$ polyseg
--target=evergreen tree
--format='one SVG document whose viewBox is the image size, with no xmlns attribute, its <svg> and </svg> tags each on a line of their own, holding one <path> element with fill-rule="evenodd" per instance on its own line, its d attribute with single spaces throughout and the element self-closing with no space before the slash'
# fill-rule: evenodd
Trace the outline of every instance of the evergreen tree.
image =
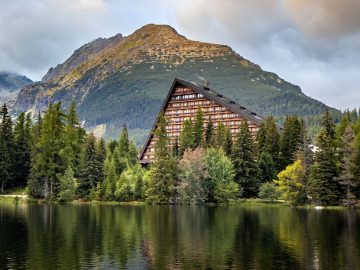
<svg viewBox="0 0 360 270">
<path fill-rule="evenodd" d="M 118 145 L 119 152 L 121 156 L 122 157 L 126 157 L 128 152 L 129 152 L 129 138 L 127 125 L 124 125 L 121 131 L 119 141 L 119 147 Z"/>
<path fill-rule="evenodd" d="M 183 127 L 180 136 L 180 156 L 182 156 L 186 149 L 194 149 L 195 143 L 195 139 L 193 130 L 193 126 L 190 120 L 188 119 L 186 119 L 183 124 Z"/>
<path fill-rule="evenodd" d="M 11 180 L 13 179 L 14 167 L 13 159 L 14 151 L 14 143 L 12 125 L 12 121 L 10 116 L 8 112 L 6 104 L 4 104 L 0 111 L 0 152 L 0 182 L 1 180 L 0 193 L 4 193 L 5 184 L 12 185 Z"/>
<path fill-rule="evenodd" d="M 226 129 L 225 125 L 222 122 L 218 123 L 218 124 L 212 137 L 212 146 L 216 148 L 223 148 L 224 151 Z"/>
<path fill-rule="evenodd" d="M 86 133 L 84 129 L 80 125 L 77 114 L 74 102 L 71 102 L 69 110 L 66 119 L 64 142 L 65 144 L 63 152 L 63 157 L 66 161 L 67 167 L 70 167 L 74 169 L 75 177 L 79 177 L 81 163 L 82 157 L 82 151 L 85 141 L 85 137 Z"/>
<path fill-rule="evenodd" d="M 121 131 L 118 145 L 117 146 L 114 151 L 114 155 L 113 153 L 115 164 L 116 169 L 116 173 L 119 177 L 123 171 L 127 169 L 128 165 L 129 151 L 130 145 L 127 126 L 125 124 Z"/>
<path fill-rule="evenodd" d="M 114 195 L 116 182 L 117 178 L 114 161 L 112 160 L 106 160 L 105 164 L 104 168 L 105 166 L 106 177 L 103 183 L 104 185 L 104 195 L 103 199 L 109 201 L 114 199 Z"/>
<path fill-rule="evenodd" d="M 340 187 L 335 179 L 338 175 L 336 150 L 334 125 L 329 112 L 325 112 L 323 123 L 324 128 L 320 132 L 317 139 L 318 150 L 315 154 L 314 160 L 314 164 L 311 168 L 309 183 L 309 191 L 312 198 L 315 202 L 323 204 L 334 204 L 338 203 Z"/>
<path fill-rule="evenodd" d="M 263 183 L 265 182 L 272 181 L 276 176 L 276 166 L 270 154 L 266 152 L 262 152 L 260 155 L 258 162 L 259 173 L 258 176 L 259 181 Z"/>
<path fill-rule="evenodd" d="M 286 167 L 294 162 L 296 158 L 296 154 L 303 140 L 304 126 L 304 121 L 299 120 L 297 116 L 293 115 L 294 116 L 287 116 L 285 121 L 280 143 L 280 149 L 281 157 L 280 155 L 281 167 L 282 169 Z"/>
<path fill-rule="evenodd" d="M 45 114 L 42 123 L 40 136 L 36 147 L 37 149 L 32 164 L 33 167 L 31 177 L 34 178 L 30 181 L 33 186 L 29 188 L 30 196 L 36 197 L 40 197 L 53 199 L 57 194 L 59 186 L 59 178 L 64 174 L 66 162 L 63 157 L 62 152 L 64 145 L 64 120 L 65 116 L 61 109 L 61 103 L 58 103 L 53 106 L 51 104 Z"/>
<path fill-rule="evenodd" d="M 96 143 L 96 139 L 93 133 L 90 133 L 87 139 L 86 138 L 85 149 L 82 163 L 82 167 L 79 186 L 78 191 L 80 196 L 84 198 L 88 197 L 90 193 L 90 190 L 96 187 L 98 182 L 102 181 L 104 177 L 104 171 L 103 164 L 99 156 L 99 152 L 97 150 Z"/>
<path fill-rule="evenodd" d="M 31 130 L 30 132 L 31 126 L 31 118 L 25 115 L 25 113 L 20 113 L 16 120 L 14 130 L 15 150 L 15 154 L 16 158 L 13 159 L 14 165 L 14 186 L 25 187 L 27 183 L 27 180 L 29 176 L 31 163 Z"/>
<path fill-rule="evenodd" d="M 194 130 L 194 148 L 198 147 L 202 145 L 203 145 L 203 132 L 204 118 L 202 109 L 199 107 L 196 114 L 195 119 L 195 123 L 193 128 Z"/>
<path fill-rule="evenodd" d="M 226 155 L 230 157 L 232 153 L 233 143 L 232 136 L 230 128 L 226 127 L 225 130 L 225 138 L 223 146 L 224 150 L 226 154 Z"/>
<path fill-rule="evenodd" d="M 258 192 L 259 183 L 258 178 L 258 167 L 256 161 L 256 156 L 255 149 L 251 133 L 248 126 L 247 121 L 243 121 L 241 125 L 234 146 L 232 156 L 232 160 L 234 165 L 235 173 L 235 180 L 243 189 L 243 193 L 244 197 L 256 196 Z"/>
<path fill-rule="evenodd" d="M 134 141 L 132 140 L 131 139 L 129 145 L 128 162 L 129 166 L 131 167 L 136 165 L 138 161 L 139 156 L 139 152 L 136 146 Z"/>
<path fill-rule="evenodd" d="M 213 124 L 211 120 L 211 118 L 209 118 L 209 122 L 207 124 L 205 132 L 205 146 L 207 147 L 211 147 L 212 145 L 213 137 L 213 133 L 214 129 Z"/>
<path fill-rule="evenodd" d="M 166 130 L 166 126 L 167 122 L 164 116 L 160 116 L 155 133 L 157 140 L 155 146 L 155 156 L 154 161 L 151 166 L 148 176 L 149 181 L 148 188 L 146 192 L 146 196 L 149 201 L 154 202 L 167 203 L 175 198 L 176 194 L 176 188 L 178 171 L 177 167 L 176 160 L 170 153 L 168 145 L 169 145 L 169 141 Z"/>
<path fill-rule="evenodd" d="M 270 116 L 261 124 L 260 129 L 257 135 L 257 140 L 259 149 L 259 153 L 266 152 L 271 155 L 272 158 L 277 168 L 279 167 L 280 162 L 279 162 L 280 140 L 280 135 L 277 128 L 274 118 Z"/>
<path fill-rule="evenodd" d="M 356 172 L 357 166 L 360 166 L 356 163 L 357 161 L 357 150 L 355 147 L 355 135 L 353 129 L 348 125 L 344 132 L 342 136 L 342 149 L 341 147 L 342 158 L 340 168 L 340 174 L 337 179 L 344 188 L 345 192 L 345 201 L 347 206 L 349 207 L 355 204 L 355 197 L 353 193 L 353 189 L 359 185 L 360 179 L 357 177 Z"/>
</svg>

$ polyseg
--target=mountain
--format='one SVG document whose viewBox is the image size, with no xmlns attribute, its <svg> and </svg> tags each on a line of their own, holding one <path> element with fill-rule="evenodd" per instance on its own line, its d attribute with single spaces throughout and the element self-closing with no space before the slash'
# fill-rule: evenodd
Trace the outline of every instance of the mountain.
<svg viewBox="0 0 360 270">
<path fill-rule="evenodd" d="M 32 83 L 32 80 L 22 75 L 10 72 L 1 71 L 0 74 L 0 105 L 4 104 L 2 103 L 7 103 L 7 105 L 11 108 L 13 105 L 15 101 L 17 95 L 23 87 Z"/>
<path fill-rule="evenodd" d="M 272 114 L 279 117 L 294 113 L 307 117 L 317 115 L 327 109 L 326 105 L 307 96 L 301 91 L 300 87 L 287 82 L 274 73 L 265 71 L 259 66 L 244 58 L 227 46 L 190 40 L 179 34 L 171 26 L 149 24 L 139 29 L 129 36 L 125 37 L 118 35 L 108 39 L 98 39 L 87 44 L 75 51 L 73 55 L 62 64 L 50 69 L 40 82 L 24 87 L 19 94 L 14 107 L 14 112 L 25 111 L 45 110 L 50 102 L 62 101 L 66 108 L 73 99 L 76 103 L 79 113 L 87 128 L 93 128 L 99 133 L 105 132 L 106 136 L 115 136 L 123 124 L 127 123 L 133 134 L 137 134 L 142 142 L 153 122 L 164 99 L 175 77 L 182 78 L 200 83 L 206 80 L 218 91 L 257 112 L 264 115 Z"/>
</svg>

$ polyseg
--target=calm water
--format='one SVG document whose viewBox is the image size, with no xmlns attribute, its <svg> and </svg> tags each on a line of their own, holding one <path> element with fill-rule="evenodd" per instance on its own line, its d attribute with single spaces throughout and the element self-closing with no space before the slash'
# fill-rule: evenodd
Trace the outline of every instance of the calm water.
<svg viewBox="0 0 360 270">
<path fill-rule="evenodd" d="M 0 269 L 116 269 L 120 268 L 137 269 L 360 269 L 360 212 L 344 210 L 311 210 L 272 206 L 254 206 L 246 205 L 213 207 L 167 206 L 137 206 L 83 205 L 54 206 L 44 205 L 18 205 L 7 203 L 0 203 Z"/>
</svg>

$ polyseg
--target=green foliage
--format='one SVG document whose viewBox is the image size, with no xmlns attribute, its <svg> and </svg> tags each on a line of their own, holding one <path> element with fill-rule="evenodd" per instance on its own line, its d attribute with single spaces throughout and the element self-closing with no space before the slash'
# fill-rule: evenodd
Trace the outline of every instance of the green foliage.
<svg viewBox="0 0 360 270">
<path fill-rule="evenodd" d="M 195 142 L 194 129 L 191 121 L 189 120 L 191 119 L 186 119 L 183 123 L 183 127 L 181 132 L 180 135 L 180 156 L 182 156 L 186 149 L 193 149 L 195 146 Z"/>
<path fill-rule="evenodd" d="M 346 205 L 349 207 L 356 204 L 354 192 L 354 188 L 360 185 L 360 178 L 356 175 L 356 171 L 359 166 L 357 163 L 358 150 L 355 147 L 355 135 L 353 129 L 348 125 L 342 135 L 342 141 L 341 145 L 342 145 L 341 151 L 342 157 L 340 165 L 340 175 L 336 178 L 339 182 L 344 188 L 344 196 Z"/>
<path fill-rule="evenodd" d="M 131 168 L 130 168 L 123 172 L 116 183 L 115 198 L 119 201 L 126 201 L 143 200 L 145 196 L 145 190 L 146 188 L 144 178 L 145 171 L 139 164 Z"/>
<path fill-rule="evenodd" d="M 258 176 L 258 165 L 256 161 L 256 154 L 254 144 L 250 130 L 246 121 L 243 121 L 238 132 L 232 153 L 232 160 L 234 165 L 235 173 L 235 180 L 243 189 L 243 193 L 244 197 L 256 196 L 258 192 L 259 183 Z"/>
<path fill-rule="evenodd" d="M 1 184 L 0 189 L 0 193 L 4 193 L 4 189 L 6 184 L 13 184 L 9 183 L 13 178 L 14 161 L 12 158 L 14 154 L 14 142 L 12 126 L 12 121 L 10 116 L 8 112 L 6 104 L 4 104 L 1 109 L 0 114 L 0 173 L 0 178 Z"/>
<path fill-rule="evenodd" d="M 195 123 L 193 128 L 194 130 L 194 148 L 198 147 L 202 145 L 203 145 L 203 139 L 204 141 L 203 132 L 204 134 L 203 130 L 204 118 L 202 109 L 199 107 L 196 114 L 195 119 Z"/>
<path fill-rule="evenodd" d="M 340 188 L 335 179 L 338 175 L 337 162 L 337 154 L 335 140 L 335 136 L 334 125 L 328 111 L 324 116 L 323 128 L 318 136 L 317 141 L 318 150 L 315 154 L 314 160 L 314 164 L 311 168 L 311 172 L 309 182 L 310 195 L 315 202 L 322 204 L 337 204 L 339 199 L 339 192 Z"/>
<path fill-rule="evenodd" d="M 160 116 L 155 134 L 158 139 L 155 145 L 155 159 L 150 168 L 148 176 L 148 188 L 146 191 L 146 195 L 147 199 L 151 202 L 168 203 L 175 200 L 176 192 L 176 187 L 178 175 L 177 161 L 170 153 L 172 152 L 168 150 L 169 140 L 166 131 L 166 124 L 167 122 L 164 116 Z"/>
<path fill-rule="evenodd" d="M 263 183 L 265 182 L 272 181 L 276 176 L 276 166 L 270 154 L 266 152 L 261 152 L 258 162 L 258 169 L 259 167 L 258 175 L 259 181 Z"/>
<path fill-rule="evenodd" d="M 262 123 L 257 135 L 257 140 L 259 149 L 259 153 L 266 152 L 271 155 L 271 156 L 277 167 L 279 166 L 280 139 L 280 135 L 276 126 L 275 119 L 271 116 L 270 116 Z"/>
<path fill-rule="evenodd" d="M 205 152 L 202 148 L 198 148 L 194 150 L 186 150 L 182 158 L 179 163 L 179 183 L 178 190 L 179 198 L 181 203 L 188 203 L 192 204 L 201 203 L 206 201 L 207 196 L 205 188 L 205 181 L 208 177 L 208 173 L 204 156 Z"/>
<path fill-rule="evenodd" d="M 278 187 L 278 189 L 284 199 L 294 205 L 299 205 L 297 204 L 303 203 L 306 198 L 305 181 L 305 172 L 301 161 L 297 160 L 292 164 L 288 166 L 282 171 L 277 175 L 277 180 L 274 180 Z"/>
<path fill-rule="evenodd" d="M 96 188 L 98 182 L 102 181 L 104 178 L 104 165 L 102 161 L 103 157 L 102 155 L 102 151 L 99 151 L 99 148 L 96 147 L 97 141 L 93 133 L 90 133 L 86 140 L 84 154 L 82 162 L 81 173 L 79 178 L 80 182 L 78 190 L 79 195 L 84 198 L 88 197 L 89 193 L 91 189 Z"/>
<path fill-rule="evenodd" d="M 213 148 L 209 148 L 206 152 L 205 156 L 206 166 L 207 164 L 208 177 L 205 182 L 205 189 L 207 193 L 207 199 L 210 201 L 224 202 L 233 199 L 237 198 L 241 193 L 238 184 L 234 180 L 234 167 L 231 161 L 225 154 L 222 148 L 217 149 Z"/>
<path fill-rule="evenodd" d="M 294 162 L 296 158 L 296 154 L 300 146 L 303 141 L 304 133 L 304 122 L 299 119 L 296 115 L 291 116 L 287 116 L 285 121 L 284 126 L 281 137 L 280 146 L 280 160 L 282 169 L 286 167 Z"/>
<path fill-rule="evenodd" d="M 211 118 L 210 118 L 208 123 L 207 124 L 205 132 L 205 146 L 208 147 L 212 147 L 214 129 L 213 124 Z"/>
<path fill-rule="evenodd" d="M 272 182 L 265 182 L 260 185 L 259 190 L 258 196 L 262 199 L 273 201 L 278 200 L 281 195 L 281 194 L 278 190 L 277 186 Z"/>
<path fill-rule="evenodd" d="M 58 200 L 61 202 L 69 202 L 75 199 L 76 190 L 78 185 L 77 180 L 74 176 L 74 171 L 69 166 L 62 177 L 60 177 L 60 183 L 58 196 Z"/>
</svg>

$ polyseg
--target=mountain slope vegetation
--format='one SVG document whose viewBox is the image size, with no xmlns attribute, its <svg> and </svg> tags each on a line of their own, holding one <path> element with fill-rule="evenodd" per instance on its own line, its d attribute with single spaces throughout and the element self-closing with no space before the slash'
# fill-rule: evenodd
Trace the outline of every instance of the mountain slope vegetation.
<svg viewBox="0 0 360 270">
<path fill-rule="evenodd" d="M 168 91 L 174 78 L 177 77 L 201 83 L 205 80 L 209 81 L 212 87 L 243 105 L 249 107 L 259 113 L 265 115 L 272 114 L 280 118 L 289 114 L 296 114 L 310 118 L 323 112 L 328 106 L 305 95 L 299 87 L 288 82 L 271 72 L 264 71 L 257 65 L 242 57 L 227 46 L 193 41 L 179 34 L 171 26 L 150 24 L 143 27 L 126 37 L 118 35 L 108 39 L 98 39 L 83 46 L 74 52 L 72 56 L 62 64 L 49 70 L 41 81 L 23 88 L 18 97 L 13 112 L 45 110 L 50 102 L 62 101 L 66 108 L 73 99 L 77 105 L 81 119 L 85 121 L 85 126 L 89 129 L 101 126 L 106 136 L 114 138 L 123 124 L 127 123 L 131 133 L 139 136 L 138 143 L 142 142 L 146 133 L 151 126 Z"/>
</svg>

